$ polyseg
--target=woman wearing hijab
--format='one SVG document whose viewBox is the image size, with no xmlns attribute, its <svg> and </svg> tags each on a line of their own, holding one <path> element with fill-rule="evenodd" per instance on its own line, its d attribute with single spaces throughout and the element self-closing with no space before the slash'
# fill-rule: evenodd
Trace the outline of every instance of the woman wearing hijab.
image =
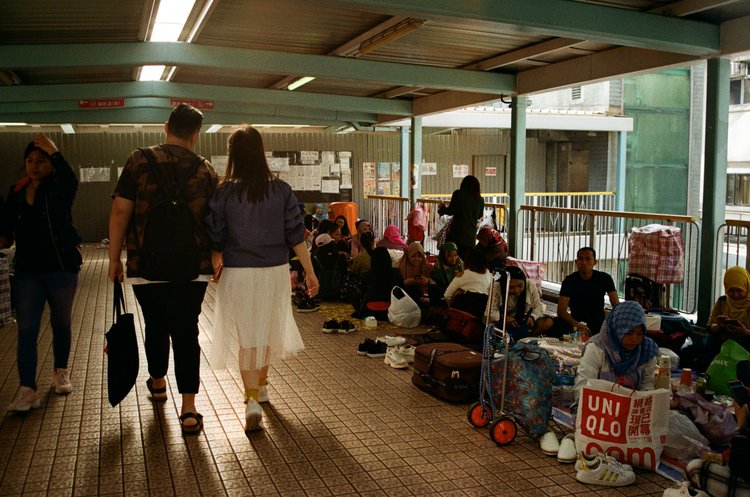
<svg viewBox="0 0 750 497">
<path fill-rule="evenodd" d="M 406 253 L 399 262 L 399 269 L 404 282 L 404 288 L 409 295 L 419 304 L 429 304 L 430 286 L 436 283 L 430 278 L 431 268 L 427 262 L 423 247 L 419 242 L 412 242 L 408 247 Z"/>
<path fill-rule="evenodd" d="M 438 256 L 436 264 L 431 274 L 432 278 L 441 291 L 445 292 L 452 280 L 464 270 L 463 262 L 459 256 L 457 246 L 452 242 L 446 242 L 440 250 Z"/>
<path fill-rule="evenodd" d="M 493 286 L 490 319 L 497 322 L 504 308 L 503 298 L 506 293 L 506 285 L 509 285 L 508 292 L 508 304 L 506 320 L 508 330 L 515 340 L 525 338 L 530 334 L 537 336 L 541 335 L 552 327 L 553 320 L 545 315 L 545 306 L 540 297 L 536 286 L 533 281 L 529 283 L 523 270 L 517 266 L 510 266 L 502 275 L 499 285 Z M 508 282 L 508 275 L 510 275 L 510 282 Z"/>
<path fill-rule="evenodd" d="M 389 225 L 385 230 L 383 237 L 377 244 L 377 247 L 383 247 L 387 249 L 394 249 L 401 250 L 405 252 L 407 249 L 407 245 L 401 237 L 399 230 L 395 225 Z"/>
<path fill-rule="evenodd" d="M 737 341 L 745 350 L 750 350 L 750 274 L 743 268 L 738 266 L 727 269 L 723 280 L 725 295 L 721 296 L 713 307 L 708 323 L 708 329 L 710 333 L 707 349 L 707 354 L 711 359 L 717 355 L 724 341 L 731 339 Z"/>
<path fill-rule="evenodd" d="M 646 328 L 645 313 L 640 304 L 634 301 L 624 301 L 615 306 L 604 322 L 599 332 L 587 341 L 575 380 L 574 393 L 577 402 L 583 387 L 588 379 L 604 379 L 636 390 L 652 390 L 654 386 L 654 375 L 657 363 L 658 346 L 651 338 L 645 337 Z"/>
</svg>

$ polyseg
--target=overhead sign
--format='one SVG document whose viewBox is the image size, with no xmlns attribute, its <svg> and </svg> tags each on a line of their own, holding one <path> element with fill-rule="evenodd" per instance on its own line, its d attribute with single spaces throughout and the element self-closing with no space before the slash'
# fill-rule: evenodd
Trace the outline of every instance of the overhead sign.
<svg viewBox="0 0 750 497">
<path fill-rule="evenodd" d="M 78 101 L 78 108 L 107 108 L 124 107 L 124 98 L 112 98 L 110 99 L 103 99 L 81 100 Z"/>
<path fill-rule="evenodd" d="M 191 99 L 176 99 L 172 98 L 171 103 L 172 107 L 177 106 L 183 103 L 190 105 L 197 109 L 206 109 L 210 110 L 214 108 L 214 102 L 212 101 Z"/>
</svg>

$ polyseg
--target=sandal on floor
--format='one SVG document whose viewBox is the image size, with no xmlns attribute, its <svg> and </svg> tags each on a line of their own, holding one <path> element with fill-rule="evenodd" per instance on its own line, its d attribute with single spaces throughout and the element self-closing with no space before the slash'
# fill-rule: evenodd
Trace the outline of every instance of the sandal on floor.
<svg viewBox="0 0 750 497">
<path fill-rule="evenodd" d="M 166 386 L 159 388 L 153 388 L 153 379 L 149 378 L 146 382 L 147 387 L 150 393 L 151 400 L 155 401 L 159 401 L 159 402 L 167 400 L 167 393 Z"/>
<path fill-rule="evenodd" d="M 202 430 L 203 426 L 203 417 L 201 414 L 192 412 L 187 412 L 179 417 L 181 424 L 181 430 L 184 435 L 194 434 L 198 434 Z M 184 422 L 188 419 L 196 419 L 196 424 L 192 425 L 185 425 Z"/>
</svg>

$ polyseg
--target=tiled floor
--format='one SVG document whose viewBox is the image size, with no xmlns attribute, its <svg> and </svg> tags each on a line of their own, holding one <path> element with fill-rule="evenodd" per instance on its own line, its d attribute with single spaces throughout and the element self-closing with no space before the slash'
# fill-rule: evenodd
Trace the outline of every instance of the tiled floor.
<svg viewBox="0 0 750 497">
<path fill-rule="evenodd" d="M 52 360 L 48 322 L 39 343 L 41 408 L 24 415 L 4 415 L 0 420 L 0 495 L 232 495 L 326 496 L 330 495 L 447 496 L 512 495 L 535 496 L 594 495 L 659 495 L 671 482 L 653 473 L 638 471 L 637 485 L 620 489 L 584 486 L 576 481 L 573 469 L 543 455 L 534 441 L 520 434 L 511 445 L 500 448 L 490 441 L 485 430 L 474 429 L 466 422 L 466 406 L 441 403 L 411 386 L 410 371 L 392 369 L 379 360 L 356 355 L 356 345 L 366 337 L 383 334 L 383 328 L 342 335 L 320 333 L 324 312 L 296 314 L 307 349 L 292 359 L 274 365 L 270 377 L 270 404 L 264 408 L 266 430 L 249 436 L 244 433 L 241 383 L 237 369 L 213 372 L 204 360 L 211 348 L 214 290 L 209 288 L 200 322 L 204 357 L 201 392 L 197 402 L 205 421 L 205 431 L 197 437 L 183 438 L 178 425 L 175 383 L 170 375 L 170 401 L 156 406 L 147 399 L 145 356 L 141 356 L 141 373 L 135 389 L 118 408 L 110 408 L 106 396 L 106 359 L 102 352 L 103 334 L 111 319 L 111 288 L 106 279 L 106 250 L 88 246 L 74 313 L 74 336 L 70 364 L 75 391 L 65 398 L 48 391 Z M 15 325 L 0 329 L 0 409 L 4 410 L 16 392 Z M 126 287 L 129 309 L 137 309 L 131 290 Z"/>
</svg>

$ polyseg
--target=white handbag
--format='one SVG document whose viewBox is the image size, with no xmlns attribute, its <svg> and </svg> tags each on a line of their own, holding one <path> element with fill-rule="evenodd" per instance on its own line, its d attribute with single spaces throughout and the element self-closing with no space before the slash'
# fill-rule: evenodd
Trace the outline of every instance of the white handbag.
<svg viewBox="0 0 750 497">
<path fill-rule="evenodd" d="M 400 287 L 396 286 L 391 290 L 391 303 L 388 312 L 388 318 L 390 322 L 398 326 L 411 328 L 418 326 L 421 320 L 421 310 L 414 300 Z"/>
</svg>

